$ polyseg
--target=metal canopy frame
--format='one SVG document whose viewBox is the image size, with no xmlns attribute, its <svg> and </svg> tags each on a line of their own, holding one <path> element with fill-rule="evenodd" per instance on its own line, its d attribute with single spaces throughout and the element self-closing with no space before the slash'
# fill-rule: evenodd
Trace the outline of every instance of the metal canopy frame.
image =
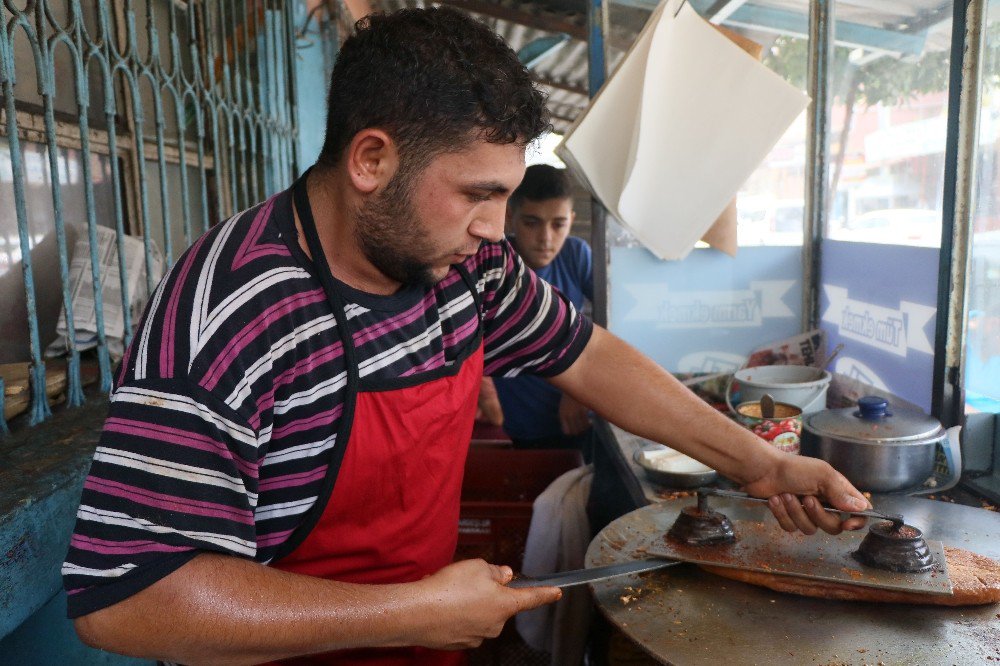
<svg viewBox="0 0 1000 666">
<path fill-rule="evenodd" d="M 837 21 L 835 27 L 836 46 L 859 48 L 887 54 L 918 55 L 924 51 L 928 32 L 937 25 L 952 18 L 949 3 L 930 11 L 915 15 L 900 15 L 899 27 L 875 26 L 844 20 Z M 734 27 L 739 27 L 789 36 L 804 37 L 809 36 L 809 18 L 807 13 L 770 6 L 763 2 L 752 2 L 748 0 L 690 0 L 693 7 L 704 17 L 713 23 Z M 655 0 L 616 0 L 616 4 L 645 9 L 652 11 L 659 2 Z"/>
</svg>

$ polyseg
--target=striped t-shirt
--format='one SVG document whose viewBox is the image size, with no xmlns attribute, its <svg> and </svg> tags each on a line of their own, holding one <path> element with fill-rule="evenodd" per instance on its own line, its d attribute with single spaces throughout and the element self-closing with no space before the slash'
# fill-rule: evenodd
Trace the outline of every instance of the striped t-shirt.
<svg viewBox="0 0 1000 666">
<path fill-rule="evenodd" d="M 202 551 L 214 551 L 266 563 L 287 554 L 282 548 L 323 491 L 326 474 L 338 446 L 337 435 L 345 407 L 347 367 L 336 316 L 313 265 L 298 246 L 289 190 L 214 227 L 186 251 L 156 289 L 117 372 L 108 415 L 85 486 L 63 574 L 72 618 L 115 604 L 171 573 Z M 477 253 L 435 285 L 406 287 L 392 296 L 375 296 L 338 284 L 362 382 L 373 383 L 436 378 L 458 369 L 461 354 L 482 335 L 486 375 L 511 376 L 522 372 L 550 376 L 564 372 L 582 352 L 593 325 L 524 265 L 507 242 L 483 243 Z"/>
</svg>

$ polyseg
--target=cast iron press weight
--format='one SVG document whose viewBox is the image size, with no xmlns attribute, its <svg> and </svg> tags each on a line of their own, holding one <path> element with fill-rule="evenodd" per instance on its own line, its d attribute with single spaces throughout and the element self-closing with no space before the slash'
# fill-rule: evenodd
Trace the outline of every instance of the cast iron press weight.
<svg viewBox="0 0 1000 666">
<path fill-rule="evenodd" d="M 919 573 L 932 570 L 936 564 L 921 531 L 915 527 L 904 524 L 900 519 L 900 523 L 886 521 L 873 524 L 857 550 L 851 554 L 858 562 L 876 568 L 903 573 Z"/>
<path fill-rule="evenodd" d="M 871 525 L 859 548 L 851 554 L 854 559 L 866 566 L 901 573 L 920 573 L 930 571 L 937 565 L 920 529 L 904 523 L 902 515 L 885 513 L 873 510 L 844 512 L 831 507 L 823 507 L 827 511 L 868 517 L 880 521 Z M 667 536 L 675 541 L 692 545 L 706 545 L 731 542 L 735 540 L 732 523 L 725 515 L 708 507 L 707 496 L 713 495 L 766 503 L 765 499 L 751 497 L 744 492 L 710 488 L 701 488 L 696 491 L 698 500 L 697 507 L 690 506 L 683 508 Z"/>
<path fill-rule="evenodd" d="M 672 540 L 694 546 L 728 543 L 735 541 L 734 529 L 730 520 L 723 514 L 708 507 L 706 488 L 697 491 L 697 506 L 686 506 L 682 509 L 667 535 Z"/>
</svg>

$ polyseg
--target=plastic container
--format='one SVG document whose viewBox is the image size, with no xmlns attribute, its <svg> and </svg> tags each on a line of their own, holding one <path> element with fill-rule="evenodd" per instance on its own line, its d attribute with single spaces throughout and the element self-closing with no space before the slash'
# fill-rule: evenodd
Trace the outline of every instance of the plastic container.
<svg viewBox="0 0 1000 666">
<path fill-rule="evenodd" d="M 775 402 L 787 403 L 800 408 L 806 415 L 826 409 L 826 395 L 832 376 L 829 372 L 806 366 L 786 365 L 775 365 L 746 368 L 737 371 L 726 390 L 726 402 L 732 412 L 737 412 L 733 405 L 734 387 L 738 387 L 738 403 L 758 402 L 765 394 L 771 395 Z"/>
<path fill-rule="evenodd" d="M 460 510 L 458 542 L 455 560 L 481 558 L 493 564 L 506 564 L 516 571 L 520 570 L 535 498 L 553 481 L 564 473 L 583 464 L 582 454 L 575 450 L 519 450 L 504 448 L 472 446 L 466 462 Z"/>
</svg>

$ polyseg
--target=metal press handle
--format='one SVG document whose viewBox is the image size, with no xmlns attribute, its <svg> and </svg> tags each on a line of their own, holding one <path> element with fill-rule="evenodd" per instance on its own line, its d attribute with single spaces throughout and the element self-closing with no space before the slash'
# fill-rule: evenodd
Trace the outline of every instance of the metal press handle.
<svg viewBox="0 0 1000 666">
<path fill-rule="evenodd" d="M 870 518 L 890 521 L 895 525 L 901 525 L 905 522 L 901 514 L 890 514 L 874 510 L 850 511 L 846 511 L 823 505 L 823 509 L 829 512 L 834 513 L 854 515 Z M 753 497 L 744 492 L 740 491 L 710 488 L 699 488 L 696 492 L 700 495 L 710 495 L 744 500 L 762 503 L 768 503 L 767 499 Z"/>
</svg>

